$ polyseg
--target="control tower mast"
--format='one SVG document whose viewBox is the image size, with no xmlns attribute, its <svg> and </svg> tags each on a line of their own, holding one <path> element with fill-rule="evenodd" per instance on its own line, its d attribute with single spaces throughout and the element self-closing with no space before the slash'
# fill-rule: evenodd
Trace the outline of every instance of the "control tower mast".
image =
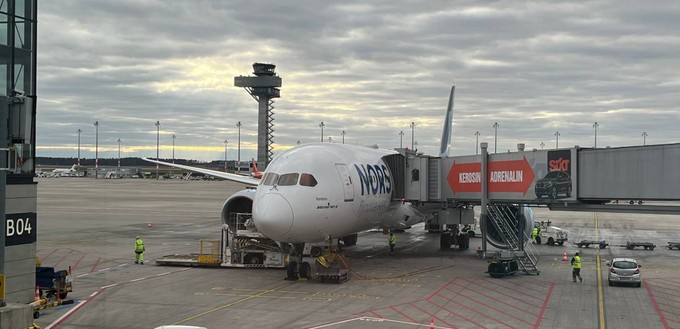
<svg viewBox="0 0 680 329">
<path fill-rule="evenodd" d="M 243 87 L 258 103 L 258 140 L 257 163 L 258 168 L 264 170 L 271 161 L 273 154 L 273 121 L 274 107 L 272 98 L 280 98 L 280 90 L 276 87 L 281 87 L 282 83 L 282 79 L 275 74 L 275 64 L 253 63 L 254 76 L 242 76 L 234 77 L 234 85 L 237 87 Z"/>
</svg>

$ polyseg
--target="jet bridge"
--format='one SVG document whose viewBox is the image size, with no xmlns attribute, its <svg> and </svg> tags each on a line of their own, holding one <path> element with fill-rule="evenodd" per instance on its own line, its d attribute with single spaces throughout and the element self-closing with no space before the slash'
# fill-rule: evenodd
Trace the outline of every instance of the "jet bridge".
<svg viewBox="0 0 680 329">
<path fill-rule="evenodd" d="M 488 184 L 488 201 L 492 203 L 523 204 L 548 207 L 552 210 L 680 214 L 680 205 L 657 203 L 650 205 L 648 201 L 680 201 L 680 172 L 677 168 L 680 163 L 680 143 L 612 148 L 582 148 L 578 147 L 546 150 L 524 150 L 521 143 L 516 152 L 488 154 L 486 175 Z M 398 149 L 405 159 L 403 199 L 420 203 L 441 203 L 444 208 L 482 204 L 482 155 L 447 157 L 433 157 Z M 629 205 L 629 200 L 644 201 L 641 205 Z"/>
</svg>

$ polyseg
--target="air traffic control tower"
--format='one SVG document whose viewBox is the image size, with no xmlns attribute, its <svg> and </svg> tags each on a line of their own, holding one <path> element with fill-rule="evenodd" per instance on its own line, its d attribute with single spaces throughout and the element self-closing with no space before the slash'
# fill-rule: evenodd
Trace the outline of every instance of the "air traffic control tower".
<svg viewBox="0 0 680 329">
<path fill-rule="evenodd" d="M 257 163 L 258 168 L 264 170 L 271 161 L 273 154 L 273 120 L 274 108 L 272 98 L 280 98 L 280 90 L 276 87 L 281 87 L 282 83 L 282 79 L 275 74 L 275 64 L 253 63 L 254 76 L 239 76 L 234 78 L 234 85 L 237 87 L 243 87 L 254 99 L 258 101 L 258 138 Z"/>
</svg>

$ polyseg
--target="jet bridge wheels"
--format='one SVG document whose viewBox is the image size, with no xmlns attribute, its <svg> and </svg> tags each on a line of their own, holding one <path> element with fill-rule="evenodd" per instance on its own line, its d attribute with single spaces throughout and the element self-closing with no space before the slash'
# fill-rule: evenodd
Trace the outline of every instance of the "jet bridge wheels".
<svg viewBox="0 0 680 329">
<path fill-rule="evenodd" d="M 358 234 L 354 234 L 352 235 L 346 236 L 342 238 L 342 243 L 343 241 L 344 246 L 352 246 L 357 244 L 358 238 Z"/>
<path fill-rule="evenodd" d="M 444 250 L 448 249 L 453 245 L 458 245 L 459 250 L 465 250 L 469 248 L 469 242 L 470 236 L 465 232 L 454 235 L 450 232 L 445 232 L 440 235 L 440 249 Z"/>
</svg>

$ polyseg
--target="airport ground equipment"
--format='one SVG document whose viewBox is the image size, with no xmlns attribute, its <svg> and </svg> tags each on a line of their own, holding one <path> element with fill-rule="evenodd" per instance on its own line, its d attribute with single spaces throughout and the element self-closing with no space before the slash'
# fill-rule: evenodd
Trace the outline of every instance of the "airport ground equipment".
<svg viewBox="0 0 680 329">
<path fill-rule="evenodd" d="M 222 228 L 221 239 L 200 239 L 200 250 L 198 254 L 182 255 L 177 254 L 164 256 L 155 260 L 157 265 L 199 266 L 266 268 L 287 268 L 290 256 L 290 251 L 287 244 L 280 244 L 257 232 L 250 222 L 251 213 L 233 213 L 232 227 L 225 223 Z"/>
<path fill-rule="evenodd" d="M 514 252 L 509 250 L 501 250 L 495 252 L 493 258 L 489 259 L 489 263 L 487 272 L 491 277 L 495 278 L 499 278 L 516 274 L 519 270 L 519 264 Z"/>
<path fill-rule="evenodd" d="M 538 224 L 539 226 L 539 234 L 536 239 L 536 243 L 540 244 L 544 242 L 549 245 L 553 245 L 557 244 L 561 246 L 568 240 L 568 232 L 560 228 L 555 226 L 551 226 L 551 221 L 542 221 Z"/>
<path fill-rule="evenodd" d="M 667 248 L 670 250 L 674 249 L 672 248 L 678 248 L 676 249 L 680 250 L 680 242 L 668 242 Z"/>
<path fill-rule="evenodd" d="M 525 242 L 530 241 L 528 233 L 532 228 L 531 226 L 525 227 L 526 217 L 529 217 L 531 210 L 525 207 L 521 207 L 498 204 L 492 204 L 487 207 L 489 216 L 488 225 L 492 225 L 494 229 L 489 236 L 489 242 L 494 244 L 494 241 L 503 241 L 495 247 L 504 249 L 511 253 L 496 254 L 493 258 L 498 265 L 490 265 L 495 269 L 491 273 L 503 273 L 502 267 L 511 272 L 515 265 L 526 274 L 534 274 L 539 275 L 540 273 L 536 266 L 539 259 L 538 253 L 533 245 Z M 506 259 L 510 256 L 514 258 L 513 263 Z"/>
<path fill-rule="evenodd" d="M 657 246 L 656 245 L 650 242 L 627 242 L 626 244 L 626 248 L 630 250 L 632 250 L 637 247 L 642 247 L 646 250 L 655 250 L 653 249 Z"/>
<path fill-rule="evenodd" d="M 592 244 L 593 245 L 599 245 L 599 249 L 605 249 L 609 244 L 604 240 L 598 240 L 600 241 L 594 240 L 583 240 L 575 244 L 580 248 L 584 247 L 587 248 Z"/>
<path fill-rule="evenodd" d="M 58 306 L 65 305 L 73 304 L 75 300 L 71 299 L 62 299 L 57 296 L 59 295 L 53 295 L 41 297 L 37 300 L 29 304 L 33 309 L 33 318 L 37 320 L 40 316 L 40 311 L 47 309 L 53 308 Z"/>
<path fill-rule="evenodd" d="M 66 298 L 68 293 L 73 291 L 73 285 L 71 273 L 71 269 L 55 271 L 54 267 L 36 267 L 36 284 L 39 288 L 41 296 L 45 296 L 48 298 L 57 295 L 60 300 Z"/>
</svg>

